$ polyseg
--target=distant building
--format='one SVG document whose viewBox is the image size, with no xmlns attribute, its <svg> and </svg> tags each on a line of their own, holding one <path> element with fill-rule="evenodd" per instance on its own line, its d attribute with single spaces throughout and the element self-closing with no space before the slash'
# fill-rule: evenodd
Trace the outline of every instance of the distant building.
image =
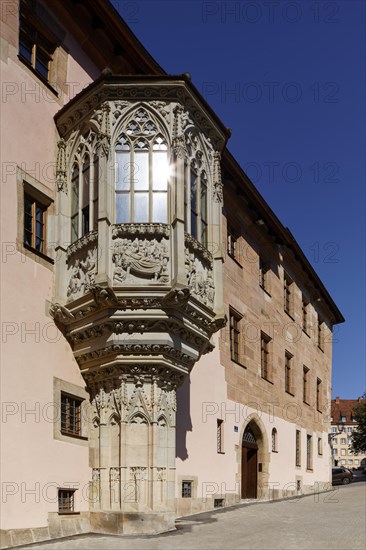
<svg viewBox="0 0 366 550">
<path fill-rule="evenodd" d="M 15 0 L 1 3 L 2 148 L 1 217 L 2 253 L 2 340 L 1 389 L 3 402 L 1 431 L 2 469 L 1 535 L 3 547 L 88 532 L 111 533 L 157 533 L 174 527 L 175 517 L 257 498 L 273 499 L 304 494 L 330 486 L 329 405 L 331 398 L 332 330 L 344 318 L 287 227 L 280 222 L 226 148 L 230 133 L 190 81 L 189 75 L 166 75 L 107 0 Z"/>
<path fill-rule="evenodd" d="M 344 466 L 348 468 L 357 468 L 360 466 L 366 466 L 366 453 L 353 453 L 350 448 L 352 441 L 352 436 L 357 427 L 357 423 L 353 415 L 353 411 L 356 405 L 363 401 L 359 398 L 354 400 L 347 400 L 336 397 L 331 404 L 331 422 L 332 444 L 332 457 L 334 466 Z"/>
</svg>

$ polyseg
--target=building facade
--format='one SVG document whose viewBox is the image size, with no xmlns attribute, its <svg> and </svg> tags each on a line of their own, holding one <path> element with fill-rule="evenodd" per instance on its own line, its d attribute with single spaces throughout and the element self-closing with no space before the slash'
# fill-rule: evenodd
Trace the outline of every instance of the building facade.
<svg viewBox="0 0 366 550">
<path fill-rule="evenodd" d="M 2 11 L 2 213 L 2 452 L 2 547 L 88 532 L 111 533 L 155 533 L 174 528 L 175 517 L 255 498 L 271 499 L 310 493 L 330 486 L 329 418 L 331 377 L 332 327 L 344 319 L 288 229 L 284 228 L 225 147 L 230 134 L 186 75 L 167 75 L 143 47 L 109 3 L 65 0 L 52 2 L 22 0 L 4 4 Z"/>
<path fill-rule="evenodd" d="M 360 467 L 366 467 L 366 453 L 353 453 L 351 448 L 353 432 L 357 430 L 358 425 L 356 420 L 353 415 L 354 409 L 362 400 L 360 398 L 353 400 L 346 400 L 336 397 L 331 404 L 331 418 L 332 450 L 333 466 L 345 466 L 350 469 L 356 469 Z"/>
</svg>

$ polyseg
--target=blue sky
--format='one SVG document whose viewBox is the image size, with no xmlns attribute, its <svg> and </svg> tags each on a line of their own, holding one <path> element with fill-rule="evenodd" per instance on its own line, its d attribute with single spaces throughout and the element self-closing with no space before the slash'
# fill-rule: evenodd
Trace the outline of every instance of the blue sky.
<svg viewBox="0 0 366 550">
<path fill-rule="evenodd" d="M 346 323 L 336 328 L 333 350 L 333 397 L 356 398 L 365 391 L 365 95 L 365 17 L 366 5 L 364 1 L 263 0 L 245 1 L 171 1 L 167 0 L 131 1 L 114 0 L 114 4 L 139 39 L 162 67 L 170 74 L 190 73 L 193 82 L 232 133 L 228 147 L 285 226 L 289 227 L 346 319 Z"/>
</svg>

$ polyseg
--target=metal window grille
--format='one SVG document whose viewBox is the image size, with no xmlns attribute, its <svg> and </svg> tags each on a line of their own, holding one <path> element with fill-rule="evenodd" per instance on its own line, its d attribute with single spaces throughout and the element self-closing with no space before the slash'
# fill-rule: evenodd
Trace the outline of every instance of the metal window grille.
<svg viewBox="0 0 366 550">
<path fill-rule="evenodd" d="M 183 481 L 182 484 L 182 498 L 191 498 L 192 496 L 192 482 L 190 481 Z"/>
<path fill-rule="evenodd" d="M 61 396 L 61 432 L 66 434 L 75 435 L 81 435 L 81 408 L 82 400 L 62 393 Z"/>
<path fill-rule="evenodd" d="M 58 509 L 59 513 L 67 513 L 74 512 L 74 496 L 75 490 L 58 489 Z"/>
<path fill-rule="evenodd" d="M 296 430 L 296 466 L 301 466 L 301 446 L 300 448 L 301 442 L 301 435 L 299 430 Z"/>
<path fill-rule="evenodd" d="M 217 451 L 218 453 L 222 453 L 223 451 L 223 420 L 219 419 L 217 421 Z"/>
</svg>

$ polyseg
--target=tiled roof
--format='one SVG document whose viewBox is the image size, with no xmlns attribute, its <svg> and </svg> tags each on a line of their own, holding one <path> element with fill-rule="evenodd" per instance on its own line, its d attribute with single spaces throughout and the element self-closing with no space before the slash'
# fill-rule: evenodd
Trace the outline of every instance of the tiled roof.
<svg viewBox="0 0 366 550">
<path fill-rule="evenodd" d="M 331 402 L 331 408 L 332 424 L 336 424 L 336 423 L 340 422 L 342 417 L 345 417 L 347 423 L 353 423 L 352 411 L 360 402 L 363 403 L 366 401 L 356 399 L 352 400 L 345 400 L 337 398 Z"/>
</svg>

